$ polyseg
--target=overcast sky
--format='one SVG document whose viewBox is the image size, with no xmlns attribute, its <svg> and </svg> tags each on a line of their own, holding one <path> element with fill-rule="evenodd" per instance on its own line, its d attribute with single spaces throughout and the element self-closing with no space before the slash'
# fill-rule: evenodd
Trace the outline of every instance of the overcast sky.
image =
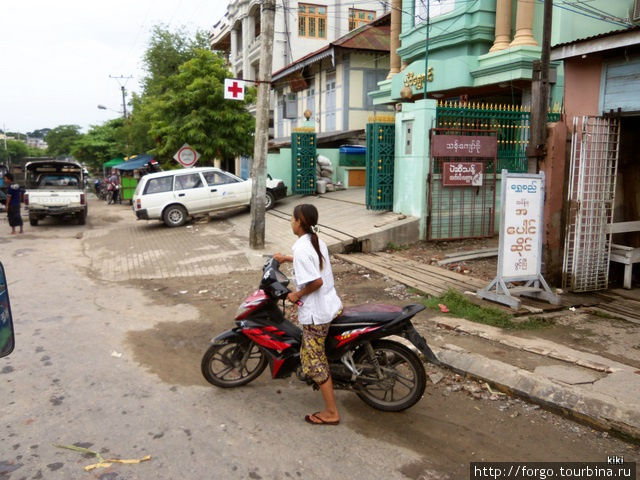
<svg viewBox="0 0 640 480">
<path fill-rule="evenodd" d="M 228 2 L 224 0 L 57 0 L 3 0 L 0 12 L 0 127 L 10 131 L 26 132 L 68 124 L 78 124 L 86 132 L 89 127 L 122 115 L 122 98 L 119 81 L 124 83 L 127 91 L 140 91 L 140 81 L 143 76 L 142 59 L 153 25 L 163 24 L 173 29 L 183 26 L 192 33 L 201 28 L 208 31 L 225 13 Z M 110 76 L 134 76 L 128 80 L 113 80 Z M 98 104 L 106 106 L 111 110 L 98 110 Z"/>
</svg>

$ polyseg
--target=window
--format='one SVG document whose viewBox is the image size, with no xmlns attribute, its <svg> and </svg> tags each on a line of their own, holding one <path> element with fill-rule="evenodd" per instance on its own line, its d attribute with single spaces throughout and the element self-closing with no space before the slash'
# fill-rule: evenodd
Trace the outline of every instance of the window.
<svg viewBox="0 0 640 480">
<path fill-rule="evenodd" d="M 633 21 L 640 21 L 640 0 L 635 0 L 635 2 L 633 12 Z"/>
<path fill-rule="evenodd" d="M 147 182 L 145 187 L 144 194 L 150 194 L 166 192 L 171 191 L 172 187 L 173 176 L 165 176 L 163 177 L 155 178 L 151 179 Z"/>
<path fill-rule="evenodd" d="M 298 110 L 297 93 L 289 93 L 285 95 L 284 114 L 284 118 L 289 119 L 296 119 L 298 116 Z"/>
<path fill-rule="evenodd" d="M 317 38 L 326 38 L 326 29 L 327 15 L 325 6 L 306 4 L 299 3 L 299 8 L 298 33 L 300 37 Z"/>
<path fill-rule="evenodd" d="M 363 104 L 364 108 L 370 109 L 374 107 L 373 98 L 368 93 L 378 90 L 378 82 L 385 80 L 387 75 L 387 71 L 371 70 L 365 70 L 363 78 Z"/>
<path fill-rule="evenodd" d="M 236 183 L 237 180 L 221 172 L 207 172 L 203 174 L 208 185 L 219 185 L 232 183 Z"/>
<path fill-rule="evenodd" d="M 372 11 L 349 8 L 349 30 L 353 30 L 373 21 L 376 17 L 376 12 Z"/>
<path fill-rule="evenodd" d="M 184 175 L 176 176 L 175 182 L 175 186 L 174 190 L 184 190 L 198 188 L 203 187 L 201 178 L 199 174 L 190 174 L 188 175 Z"/>
</svg>

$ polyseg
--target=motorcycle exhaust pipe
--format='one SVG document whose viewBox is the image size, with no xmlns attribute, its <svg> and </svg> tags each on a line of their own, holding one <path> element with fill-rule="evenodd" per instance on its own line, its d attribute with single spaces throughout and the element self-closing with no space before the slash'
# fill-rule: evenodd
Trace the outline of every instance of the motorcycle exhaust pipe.
<svg viewBox="0 0 640 480">
<path fill-rule="evenodd" d="M 425 338 L 421 336 L 411 323 L 404 331 L 406 337 L 425 357 L 429 362 L 433 364 L 438 366 L 442 366 L 442 364 L 428 345 Z"/>
</svg>

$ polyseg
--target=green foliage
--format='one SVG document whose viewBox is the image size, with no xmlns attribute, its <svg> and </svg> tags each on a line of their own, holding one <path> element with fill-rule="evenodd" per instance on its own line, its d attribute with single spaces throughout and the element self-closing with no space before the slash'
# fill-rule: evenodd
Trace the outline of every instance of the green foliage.
<svg viewBox="0 0 640 480">
<path fill-rule="evenodd" d="M 108 121 L 100 126 L 92 126 L 87 134 L 84 135 L 75 142 L 71 149 L 72 155 L 77 159 L 94 170 L 101 170 L 103 163 L 115 157 L 123 157 L 126 149 L 126 133 L 124 127 L 124 120 L 120 118 Z"/>
<path fill-rule="evenodd" d="M 149 47 L 145 53 L 143 61 L 147 74 L 143 81 L 144 95 L 158 95 L 164 93 L 167 87 L 166 81 L 178 72 L 180 66 L 194 57 L 196 49 L 208 49 L 207 35 L 203 32 L 199 32 L 194 39 L 189 39 L 183 29 L 172 33 L 166 26 L 154 26 L 149 43 Z"/>
<path fill-rule="evenodd" d="M 439 304 L 443 304 L 447 306 L 452 316 L 460 317 L 480 323 L 508 329 L 517 328 L 517 325 L 511 320 L 512 316 L 505 312 L 492 307 L 481 307 L 474 304 L 462 294 L 460 292 L 450 289 L 440 297 L 431 297 L 423 301 L 424 305 L 432 309 L 439 311 Z"/>
<path fill-rule="evenodd" d="M 32 149 L 28 148 L 24 142 L 16 140 L 7 140 L 6 143 L 7 150 L 4 149 L 4 143 L 0 145 L 0 162 L 5 163 L 10 160 L 13 162 L 21 160 L 23 158 L 30 156 L 31 151 L 37 149 Z"/>
<path fill-rule="evenodd" d="M 203 155 L 199 165 L 211 164 L 214 158 L 225 159 L 252 152 L 255 121 L 246 109 L 246 105 L 255 101 L 255 89 L 248 90 L 244 102 L 224 100 L 224 79 L 230 76 L 222 58 L 208 50 L 195 50 L 195 57 L 181 65 L 177 74 L 167 79 L 165 92 L 153 102 L 150 133 L 156 140 L 157 153 L 170 158 L 186 141 Z"/>
<path fill-rule="evenodd" d="M 67 156 L 71 155 L 71 149 L 76 140 L 78 140 L 83 136 L 80 132 L 80 126 L 76 125 L 61 125 L 51 130 L 47 135 L 46 139 L 48 146 L 47 153 L 52 156 Z"/>
<path fill-rule="evenodd" d="M 385 248 L 385 250 L 390 251 L 399 251 L 408 249 L 410 247 L 407 245 L 398 245 L 392 242 L 388 242 Z"/>
</svg>

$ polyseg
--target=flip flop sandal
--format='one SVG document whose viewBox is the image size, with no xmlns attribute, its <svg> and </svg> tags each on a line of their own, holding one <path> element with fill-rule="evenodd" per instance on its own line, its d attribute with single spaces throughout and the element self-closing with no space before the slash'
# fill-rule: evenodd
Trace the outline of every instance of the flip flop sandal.
<svg viewBox="0 0 640 480">
<path fill-rule="evenodd" d="M 316 415 L 321 412 L 316 412 L 308 416 L 307 414 L 305 417 L 305 421 L 313 425 L 327 425 L 334 426 L 339 424 L 339 420 L 335 421 L 326 421 Z"/>
</svg>

